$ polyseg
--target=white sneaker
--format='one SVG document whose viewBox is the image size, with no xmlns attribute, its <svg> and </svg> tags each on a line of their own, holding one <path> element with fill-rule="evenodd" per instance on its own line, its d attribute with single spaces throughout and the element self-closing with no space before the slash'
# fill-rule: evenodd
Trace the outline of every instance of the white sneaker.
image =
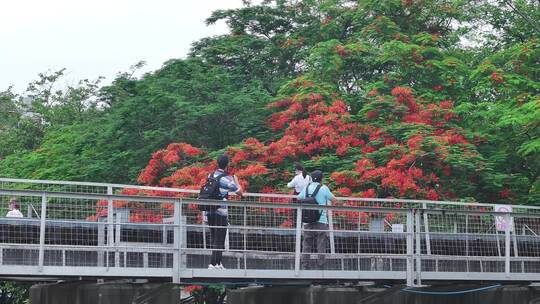
<svg viewBox="0 0 540 304">
<path fill-rule="evenodd" d="M 210 264 L 208 265 L 208 269 L 213 269 L 211 270 L 220 269 L 218 265 L 214 265 Z"/>
<path fill-rule="evenodd" d="M 225 270 L 226 269 L 220 262 L 220 264 L 215 266 L 217 268 L 215 269 Z"/>
</svg>

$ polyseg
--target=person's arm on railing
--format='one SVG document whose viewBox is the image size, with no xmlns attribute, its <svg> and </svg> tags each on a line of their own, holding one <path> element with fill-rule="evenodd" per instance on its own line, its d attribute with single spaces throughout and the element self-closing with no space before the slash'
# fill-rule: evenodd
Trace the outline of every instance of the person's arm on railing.
<svg viewBox="0 0 540 304">
<path fill-rule="evenodd" d="M 236 175 L 233 175 L 234 182 L 235 182 L 238 188 L 235 192 L 237 195 L 242 196 L 243 196 L 243 191 L 240 184 L 238 179 Z"/>
<path fill-rule="evenodd" d="M 298 176 L 295 176 L 287 185 L 288 188 L 293 188 L 297 185 L 298 181 Z"/>
</svg>

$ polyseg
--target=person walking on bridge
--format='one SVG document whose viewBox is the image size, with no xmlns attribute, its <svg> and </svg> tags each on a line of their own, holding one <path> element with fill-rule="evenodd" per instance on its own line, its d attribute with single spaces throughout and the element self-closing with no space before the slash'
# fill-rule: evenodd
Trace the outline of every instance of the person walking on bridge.
<svg viewBox="0 0 540 304">
<path fill-rule="evenodd" d="M 222 251 L 224 247 L 228 223 L 228 210 L 226 205 L 219 205 L 206 211 L 207 221 L 210 228 L 210 233 L 212 249 L 215 249 L 212 251 L 211 260 L 208 269 L 224 269 L 222 262 Z M 229 157 L 226 155 L 220 155 L 217 160 L 218 168 L 208 176 L 208 181 L 212 180 L 216 181 L 220 191 L 216 191 L 216 197 L 209 197 L 212 199 L 223 200 L 227 200 L 229 192 L 233 192 L 242 197 L 243 193 L 241 187 L 236 176 L 231 176 L 228 174 L 229 164 Z"/>
<path fill-rule="evenodd" d="M 304 235 L 302 245 L 304 253 L 311 253 L 315 252 L 320 255 L 316 261 L 317 269 L 323 270 L 325 266 L 325 255 L 327 251 L 328 243 L 328 235 L 327 230 L 329 229 L 327 211 L 325 210 L 315 210 L 303 209 L 302 220 L 304 223 Z M 315 170 L 311 175 L 312 183 L 308 184 L 305 188 L 297 197 L 300 203 L 308 198 L 313 197 L 318 205 L 329 205 L 336 202 L 335 197 L 327 186 L 322 184 L 323 176 L 323 172 L 319 170 Z M 302 259 L 302 269 L 310 269 L 310 258 L 308 254 L 308 257 Z"/>
</svg>

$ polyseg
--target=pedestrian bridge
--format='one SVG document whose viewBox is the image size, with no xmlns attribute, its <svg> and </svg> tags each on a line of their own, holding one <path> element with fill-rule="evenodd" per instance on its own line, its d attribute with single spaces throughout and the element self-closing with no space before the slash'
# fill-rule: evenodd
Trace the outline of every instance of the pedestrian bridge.
<svg viewBox="0 0 540 304">
<path fill-rule="evenodd" d="M 211 253 L 209 228 L 197 206 L 203 204 L 225 204 L 221 201 L 203 201 L 195 199 L 197 190 L 96 183 L 32 180 L 0 178 L 0 212 L 6 213 L 9 199 L 18 198 L 24 218 L 0 218 L 0 277 L 102 278 L 148 278 L 172 281 L 231 280 L 257 281 L 294 280 L 392 280 L 414 286 L 426 281 L 449 280 L 514 281 L 540 281 L 540 207 L 415 200 L 340 197 L 336 206 L 317 207 L 328 210 L 330 244 L 326 254 L 326 265 L 318 270 L 314 262 L 305 269 L 300 264 L 305 258 L 312 262 L 317 256 L 302 251 L 301 242 L 304 229 L 297 215 L 310 207 L 293 204 L 291 195 L 251 193 L 228 200 L 229 224 L 224 253 L 224 270 L 207 270 Z"/>
</svg>

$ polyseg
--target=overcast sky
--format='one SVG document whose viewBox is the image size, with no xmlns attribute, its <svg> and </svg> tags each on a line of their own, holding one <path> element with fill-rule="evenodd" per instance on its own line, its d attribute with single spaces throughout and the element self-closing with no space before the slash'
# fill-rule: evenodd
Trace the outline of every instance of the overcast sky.
<svg viewBox="0 0 540 304">
<path fill-rule="evenodd" d="M 67 76 L 63 83 L 74 83 L 83 78 L 94 79 L 100 76 L 106 77 L 106 82 L 110 82 L 118 72 L 127 71 L 131 65 L 141 60 L 148 61 L 143 71 L 156 70 L 168 59 L 185 57 L 192 42 L 204 37 L 226 33 L 227 29 L 224 23 L 208 26 L 203 23 L 213 10 L 240 7 L 241 0 L 54 0 L 19 0 L 15 1 L 3 1 L 0 5 L 0 92 L 13 84 L 15 92 L 22 93 L 29 82 L 35 80 L 39 72 L 52 71 L 67 68 Z"/>
</svg>

